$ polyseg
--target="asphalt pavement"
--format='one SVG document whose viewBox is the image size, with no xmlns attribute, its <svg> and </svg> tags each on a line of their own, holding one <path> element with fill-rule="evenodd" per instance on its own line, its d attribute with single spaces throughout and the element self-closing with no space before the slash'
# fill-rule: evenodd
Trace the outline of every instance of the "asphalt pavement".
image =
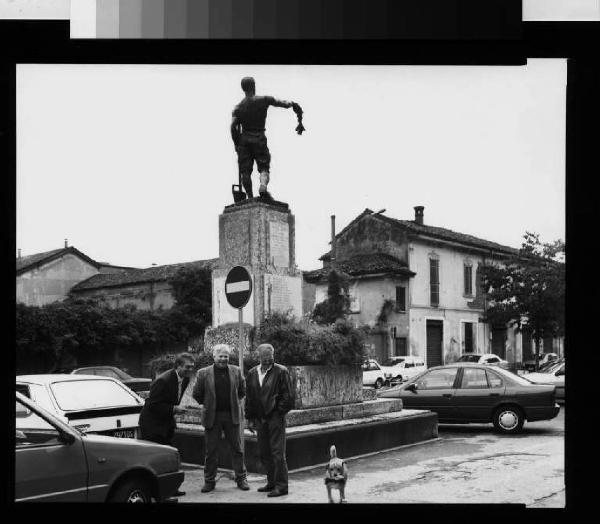
<svg viewBox="0 0 600 524">
<path fill-rule="evenodd" d="M 558 416 L 550 421 L 526 423 L 521 434 L 510 436 L 496 434 L 491 424 L 451 425 L 439 425 L 439 439 L 357 458 L 346 457 L 349 473 L 346 491 L 347 503 L 510 503 L 523 504 L 528 507 L 565 508 L 564 455 L 564 405 Z M 231 472 L 220 470 L 215 491 L 205 494 L 200 492 L 203 482 L 203 468 L 189 464 L 186 468 L 186 477 L 181 489 L 187 493 L 178 500 L 183 503 L 327 503 L 323 466 L 291 471 L 289 475 L 289 495 L 270 499 L 255 490 L 265 484 L 265 476 L 250 473 L 248 479 L 251 490 L 244 492 L 238 489 L 232 478 Z"/>
</svg>

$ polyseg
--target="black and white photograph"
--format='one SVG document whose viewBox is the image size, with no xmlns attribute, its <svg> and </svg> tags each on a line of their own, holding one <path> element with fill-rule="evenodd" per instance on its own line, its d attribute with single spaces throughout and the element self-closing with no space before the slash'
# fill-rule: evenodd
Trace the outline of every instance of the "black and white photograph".
<svg viewBox="0 0 600 524">
<path fill-rule="evenodd" d="M 16 317 L 13 345 L 16 382 L 14 502 L 160 503 L 173 505 L 318 504 L 500 505 L 564 510 L 567 505 L 566 442 L 567 265 L 568 57 L 528 57 L 521 64 L 381 63 L 266 63 L 179 61 L 176 54 L 166 61 L 17 60 L 14 70 Z"/>
</svg>

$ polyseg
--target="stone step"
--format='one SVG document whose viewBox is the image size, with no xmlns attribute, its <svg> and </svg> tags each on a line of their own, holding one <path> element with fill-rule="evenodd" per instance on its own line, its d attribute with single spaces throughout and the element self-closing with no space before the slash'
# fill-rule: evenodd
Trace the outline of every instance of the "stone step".
<svg viewBox="0 0 600 524">
<path fill-rule="evenodd" d="M 437 415 L 431 411 L 411 410 L 403 410 L 362 417 L 289 427 L 286 431 L 286 454 L 289 470 L 326 463 L 329 458 L 329 449 L 332 444 L 336 445 L 338 456 L 347 457 L 360 455 L 429 440 L 437 437 Z M 196 424 L 179 424 L 175 434 L 174 444 L 179 450 L 183 463 L 204 465 L 204 428 Z M 264 473 L 258 454 L 257 436 L 246 429 L 244 437 L 245 447 L 245 464 L 250 473 Z M 219 440 L 219 467 L 231 469 L 231 456 L 225 440 Z"/>
</svg>

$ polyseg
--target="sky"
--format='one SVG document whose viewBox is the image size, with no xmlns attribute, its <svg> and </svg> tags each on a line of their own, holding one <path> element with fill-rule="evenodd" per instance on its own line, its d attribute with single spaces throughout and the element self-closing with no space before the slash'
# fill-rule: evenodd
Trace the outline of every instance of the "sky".
<svg viewBox="0 0 600 524">
<path fill-rule="evenodd" d="M 250 74 L 256 78 L 257 93 L 299 102 L 304 110 L 304 135 L 295 134 L 296 118 L 291 109 L 270 108 L 267 119 L 267 137 L 272 157 L 269 190 L 274 198 L 288 203 L 296 221 L 296 261 L 300 270 L 320 268 L 319 257 L 329 249 L 331 215 L 336 215 L 337 232 L 366 208 L 400 219 L 414 220 L 414 206 L 423 205 L 425 223 L 519 248 L 525 231 L 538 232 L 544 242 L 565 238 L 565 127 L 566 61 L 561 59 L 530 59 L 526 66 L 143 65 L 26 64 L 17 66 L 17 245 L 23 256 L 63 247 L 64 240 L 97 261 L 126 266 L 145 267 L 218 257 L 218 217 L 232 201 L 231 185 L 238 182 L 237 161 L 229 130 L 232 108 L 243 96 L 239 79 Z M 258 188 L 258 174 L 254 170 L 253 185 Z"/>
</svg>

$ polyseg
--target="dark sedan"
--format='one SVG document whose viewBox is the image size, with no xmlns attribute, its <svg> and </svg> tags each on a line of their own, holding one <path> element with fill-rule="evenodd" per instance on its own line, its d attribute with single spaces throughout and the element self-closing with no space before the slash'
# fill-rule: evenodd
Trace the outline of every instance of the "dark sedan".
<svg viewBox="0 0 600 524">
<path fill-rule="evenodd" d="M 80 374 L 104 376 L 117 379 L 139 395 L 140 393 L 143 399 L 149 391 L 152 380 L 148 378 L 134 378 L 124 371 L 116 367 L 110 366 L 92 366 L 90 367 L 79 368 L 70 372 L 73 374 Z"/>
<path fill-rule="evenodd" d="M 540 385 L 534 384 L 506 370 L 482 364 L 454 363 L 454 364 L 432 368 L 404 384 L 380 393 L 378 397 L 389 398 L 402 398 L 404 408 L 430 410 L 436 412 L 440 423 L 493 423 L 496 429 L 503 433 L 518 433 L 522 428 L 526 419 L 528 422 L 553 419 L 559 412 L 560 408 L 556 403 L 556 391 L 554 385 Z"/>
</svg>

